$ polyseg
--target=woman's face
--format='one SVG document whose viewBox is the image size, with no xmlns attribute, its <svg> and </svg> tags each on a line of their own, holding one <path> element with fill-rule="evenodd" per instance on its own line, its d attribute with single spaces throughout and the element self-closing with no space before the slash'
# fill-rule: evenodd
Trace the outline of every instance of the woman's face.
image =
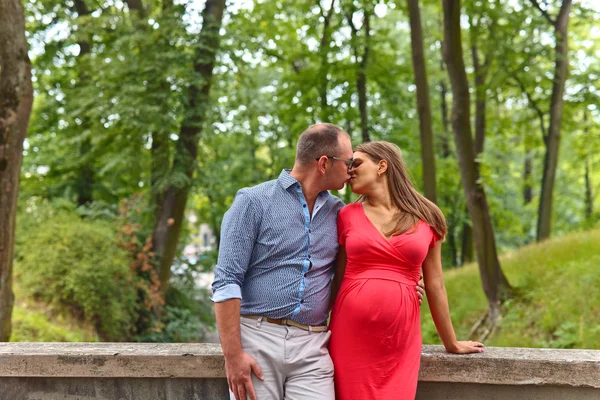
<svg viewBox="0 0 600 400">
<path fill-rule="evenodd" d="M 377 174 L 379 167 L 378 163 L 374 162 L 367 154 L 360 152 L 354 152 L 354 162 L 353 167 L 350 171 L 351 178 L 350 178 L 349 183 L 353 192 L 359 194 L 368 194 L 377 182 L 379 178 Z"/>
</svg>

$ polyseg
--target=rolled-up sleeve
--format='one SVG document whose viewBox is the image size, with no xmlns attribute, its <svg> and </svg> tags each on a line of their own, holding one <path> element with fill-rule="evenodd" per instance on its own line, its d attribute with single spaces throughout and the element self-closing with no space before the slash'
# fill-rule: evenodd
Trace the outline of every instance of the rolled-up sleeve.
<svg viewBox="0 0 600 400">
<path fill-rule="evenodd" d="M 215 277 L 212 287 L 213 292 L 212 301 L 221 302 L 234 298 L 242 298 L 241 288 L 250 262 L 258 230 L 258 222 L 260 218 L 258 208 L 254 205 L 250 196 L 243 188 L 237 194 L 231 207 L 225 214 L 222 222 L 219 254 L 215 272 Z"/>
</svg>

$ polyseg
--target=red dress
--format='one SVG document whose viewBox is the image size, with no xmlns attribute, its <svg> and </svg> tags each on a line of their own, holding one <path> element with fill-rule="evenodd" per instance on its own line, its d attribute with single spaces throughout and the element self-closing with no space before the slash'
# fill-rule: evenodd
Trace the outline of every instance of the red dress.
<svg viewBox="0 0 600 400">
<path fill-rule="evenodd" d="M 430 248 L 434 246 L 437 236 L 428 224 L 420 220 L 418 226 L 404 234 L 385 239 L 366 216 L 361 203 L 352 203 L 341 210 L 338 219 L 339 244 L 346 247 L 347 263 L 345 274 L 332 313 L 330 329 L 332 333 L 329 348 L 334 365 L 336 398 L 340 400 L 414 400 L 416 392 L 422 343 L 420 324 L 420 308 L 415 287 L 419 279 L 421 266 Z"/>
</svg>

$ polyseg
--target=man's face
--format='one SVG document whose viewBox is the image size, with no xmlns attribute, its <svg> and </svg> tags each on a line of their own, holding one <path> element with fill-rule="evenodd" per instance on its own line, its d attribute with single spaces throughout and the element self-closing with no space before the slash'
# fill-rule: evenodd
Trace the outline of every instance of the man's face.
<svg viewBox="0 0 600 400">
<path fill-rule="evenodd" d="M 328 190 L 341 190 L 350 177 L 348 166 L 345 162 L 338 160 L 330 160 L 332 163 L 332 167 L 329 171 Z M 351 142 L 349 137 L 345 135 L 340 135 L 339 139 L 340 149 L 340 154 L 335 156 L 344 159 L 353 159 L 353 152 Z"/>
</svg>

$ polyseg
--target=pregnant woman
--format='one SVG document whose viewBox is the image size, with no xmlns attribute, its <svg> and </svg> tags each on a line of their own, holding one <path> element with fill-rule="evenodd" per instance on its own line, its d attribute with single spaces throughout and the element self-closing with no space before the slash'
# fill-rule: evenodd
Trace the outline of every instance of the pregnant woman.
<svg viewBox="0 0 600 400">
<path fill-rule="evenodd" d="M 411 184 L 398 147 L 388 142 L 371 142 L 359 145 L 355 151 L 350 183 L 353 192 L 361 195 L 358 202 L 350 204 L 341 210 L 338 219 L 339 252 L 332 294 L 334 301 L 330 329 L 332 333 L 329 350 L 334 363 L 336 398 L 340 400 L 402 400 L 415 398 L 422 345 L 419 302 L 415 287 L 423 270 L 426 293 L 434 322 L 447 352 L 463 354 L 483 351 L 482 343 L 457 341 L 450 318 L 447 297 L 442 277 L 441 254 L 441 242 L 447 231 L 445 219 L 438 207 L 418 193 Z"/>
</svg>

